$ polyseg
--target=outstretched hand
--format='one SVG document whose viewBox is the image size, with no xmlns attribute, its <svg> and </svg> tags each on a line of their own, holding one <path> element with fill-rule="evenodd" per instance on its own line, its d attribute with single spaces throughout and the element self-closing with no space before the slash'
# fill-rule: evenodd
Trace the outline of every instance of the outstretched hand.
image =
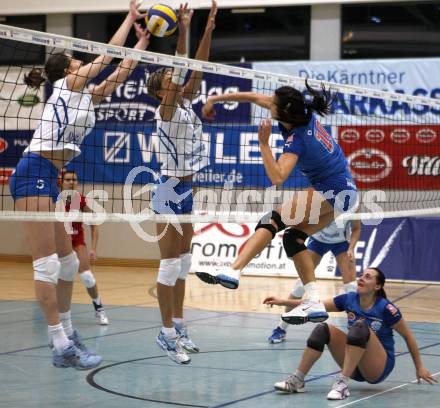
<svg viewBox="0 0 440 408">
<path fill-rule="evenodd" d="M 418 369 L 417 368 L 416 374 L 417 378 L 417 382 L 420 383 L 421 383 L 423 379 L 425 381 L 429 384 L 433 385 L 438 382 L 433 376 L 426 368 L 422 367 Z"/>
<path fill-rule="evenodd" d="M 273 305 L 282 306 L 284 305 L 284 303 L 283 299 L 275 297 L 276 296 L 270 296 L 266 298 L 265 298 L 263 302 L 263 304 L 269 305 L 272 307 Z"/>
<path fill-rule="evenodd" d="M 207 22 L 206 26 L 206 30 L 210 30 L 211 31 L 215 29 L 215 21 L 218 8 L 217 6 L 217 2 L 214 0 L 212 0 L 212 3 L 210 13 L 209 13 Z"/>
<path fill-rule="evenodd" d="M 129 7 L 129 16 L 133 21 L 133 22 L 146 17 L 148 13 L 141 13 L 139 10 L 141 6 L 142 2 L 143 1 L 138 2 L 135 0 L 130 0 Z"/>
<path fill-rule="evenodd" d="M 205 105 L 203 105 L 202 110 L 202 117 L 207 120 L 212 121 L 215 119 L 216 113 L 215 109 L 214 108 L 214 104 L 208 99 Z"/>
<path fill-rule="evenodd" d="M 133 24 L 135 31 L 136 37 L 139 39 L 137 40 L 146 39 L 149 41 L 150 37 L 150 34 L 147 29 L 142 27 L 141 24 L 137 23 L 135 23 Z"/>
<path fill-rule="evenodd" d="M 266 119 L 262 120 L 259 126 L 258 132 L 258 136 L 259 144 L 262 145 L 266 145 L 268 144 L 272 129 L 272 123 L 270 119 Z"/>
<path fill-rule="evenodd" d="M 185 30 L 185 31 L 189 28 L 193 14 L 194 10 L 188 10 L 188 3 L 184 3 L 186 4 L 180 4 L 178 16 L 178 23 L 179 29 L 180 31 Z"/>
</svg>

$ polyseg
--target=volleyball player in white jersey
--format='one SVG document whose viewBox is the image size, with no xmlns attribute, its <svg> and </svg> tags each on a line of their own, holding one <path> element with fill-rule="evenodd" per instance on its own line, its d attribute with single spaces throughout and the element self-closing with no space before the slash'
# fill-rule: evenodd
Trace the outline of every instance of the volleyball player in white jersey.
<svg viewBox="0 0 440 408">
<path fill-rule="evenodd" d="M 336 262 L 341 272 L 343 284 L 343 289 L 345 293 L 356 292 L 357 288 L 356 273 L 356 268 L 354 252 L 355 247 L 360 237 L 361 229 L 361 222 L 357 220 L 346 222 L 344 228 L 339 228 L 334 220 L 328 226 L 309 237 L 306 244 L 307 249 L 312 259 L 315 269 L 319 264 L 323 256 L 328 252 L 332 252 L 336 259 Z M 275 344 L 283 342 L 286 337 L 286 332 L 289 324 L 280 319 L 277 325 L 268 339 L 269 343 Z M 289 295 L 289 299 L 301 299 L 305 293 L 303 282 L 298 278 L 295 283 L 292 291 Z M 288 312 L 294 308 L 286 306 L 285 312 Z"/>
<path fill-rule="evenodd" d="M 148 82 L 149 95 L 160 100 L 160 105 L 156 112 L 157 130 L 161 145 L 159 160 L 162 164 L 161 169 L 161 177 L 152 198 L 153 209 L 159 214 L 191 214 L 193 204 L 192 191 L 192 176 L 209 164 L 208 147 L 202 142 L 202 123 L 192 109 L 192 101 L 198 94 L 202 78 L 202 72 L 192 72 L 190 79 L 185 83 L 186 70 L 179 68 L 163 68 L 150 75 Z M 157 292 L 163 326 L 157 338 L 158 345 L 165 351 L 172 360 L 179 364 L 187 364 L 191 361 L 186 351 L 198 353 L 199 349 L 189 338 L 183 316 L 183 307 L 185 291 L 185 280 L 191 266 L 190 246 L 193 235 L 193 228 L 191 224 L 181 225 L 183 235 L 173 227 L 166 224 L 157 224 L 158 235 L 165 233 L 159 243 L 161 259 L 157 282 Z M 194 59 L 208 60 L 212 33 L 215 27 L 215 19 L 217 8 L 217 2 L 213 1 L 205 30 Z M 186 57 L 186 33 L 190 24 L 192 13 L 185 4 L 180 6 L 179 15 L 179 34 L 176 55 Z"/>
<path fill-rule="evenodd" d="M 89 80 L 97 76 L 113 59 L 108 56 L 99 56 L 92 63 L 85 65 L 65 54 L 58 53 L 51 56 L 46 63 L 43 78 L 41 70 L 33 69 L 25 78 L 26 84 L 38 88 L 46 79 L 53 85 L 53 91 L 44 108 L 42 118 L 10 181 L 10 189 L 18 211 L 54 211 L 58 193 L 57 181 L 59 170 L 80 153 L 80 145 L 84 138 L 92 129 L 95 122 L 94 103 L 111 94 L 118 84 L 124 81 L 137 63 L 130 60 L 123 60 L 109 77 L 89 92 L 86 87 Z M 26 222 L 24 226 L 26 237 L 32 253 L 36 295 L 47 322 L 50 341 L 53 351 L 53 365 L 57 367 L 73 367 L 80 370 L 90 369 L 100 364 L 101 357 L 90 353 L 82 342 L 77 331 L 72 328 L 70 310 L 73 282 L 77 274 L 79 263 L 71 243 L 62 223 L 44 222 Z M 111 45 L 123 45 L 132 26 L 137 19 L 144 17 L 138 10 L 139 6 L 132 0 L 130 4 L 130 10 L 120 27 L 110 41 Z M 140 38 L 135 48 L 145 49 L 148 43 L 148 34 L 137 26 L 137 33 Z"/>
</svg>

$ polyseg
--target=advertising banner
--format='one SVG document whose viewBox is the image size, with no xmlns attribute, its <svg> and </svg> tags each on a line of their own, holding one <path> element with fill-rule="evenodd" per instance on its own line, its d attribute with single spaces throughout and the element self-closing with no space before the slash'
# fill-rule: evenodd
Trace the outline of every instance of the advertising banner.
<svg viewBox="0 0 440 408">
<path fill-rule="evenodd" d="M 127 124 L 142 123 L 154 120 L 154 113 L 158 105 L 158 101 L 148 95 L 147 84 L 149 73 L 153 72 L 159 67 L 152 65 L 140 65 L 133 71 L 128 80 L 121 84 L 110 97 L 106 98 L 96 107 L 97 123 L 123 123 Z M 247 79 L 204 73 L 199 95 L 193 101 L 193 108 L 200 118 L 202 106 L 210 95 L 219 95 L 231 93 L 252 91 L 252 81 Z M 214 122 L 223 123 L 250 123 L 250 104 L 231 103 L 217 104 L 216 109 L 217 114 Z M 113 71 L 115 67 L 109 67 L 90 83 L 91 85 L 99 83 Z M 251 64 L 240 64 L 241 67 L 250 68 Z"/>
<path fill-rule="evenodd" d="M 423 281 L 435 281 L 440 282 L 440 257 L 437 246 L 440 239 L 440 218 L 396 218 L 394 219 L 385 219 L 377 226 L 362 225 L 361 237 L 355 249 L 356 267 L 357 274 L 369 266 L 373 266 L 381 268 L 389 279 Z M 196 232 L 192 244 L 193 261 L 192 266 L 192 272 L 205 271 L 213 271 L 219 267 L 228 266 L 232 263 L 254 231 L 255 224 L 196 224 L 195 228 Z M 245 275 L 282 276 L 297 276 L 293 262 L 286 257 L 282 243 L 282 234 L 278 234 L 271 244 L 255 257 L 243 271 Z M 323 258 L 315 273 L 318 278 L 333 278 L 340 275 L 335 259 L 331 253 L 327 253 Z"/>
<path fill-rule="evenodd" d="M 32 131 L 0 131 L 0 184 L 6 184 L 9 182 L 9 178 L 21 157 L 24 150 L 28 145 L 32 137 L 33 133 Z"/>
<path fill-rule="evenodd" d="M 440 189 L 440 126 L 424 125 L 383 126 L 378 125 L 370 126 L 343 126 L 338 128 L 338 141 L 347 158 L 358 187 L 371 189 L 378 188 L 401 189 L 433 190 Z"/>
<path fill-rule="evenodd" d="M 81 181 L 91 183 L 124 183 L 129 172 L 136 166 L 147 166 L 154 171 L 159 171 L 160 167 L 158 152 L 164 148 L 161 144 L 156 129 L 155 122 L 144 124 L 132 124 L 128 125 L 112 124 L 98 124 L 92 132 L 86 138 L 81 146 L 82 154 L 75 159 L 67 168 L 76 170 Z M 202 186 L 220 186 L 231 183 L 235 187 L 269 187 L 271 184 L 265 172 L 258 145 L 258 130 L 257 126 L 243 125 L 220 126 L 212 125 L 203 125 L 203 137 L 207 144 L 210 158 L 210 165 L 195 175 L 194 184 Z M 307 180 L 296 168 L 285 184 L 284 187 L 305 187 L 309 185 Z M 284 142 L 278 130 L 274 126 L 272 138 L 272 148 L 277 157 L 282 153 Z M 152 182 L 151 173 L 146 172 L 134 180 L 137 185 Z"/>
<path fill-rule="evenodd" d="M 404 59 L 364 60 L 346 61 L 342 60 L 334 61 L 290 61 L 253 63 L 254 69 L 275 73 L 290 75 L 347 85 L 433 98 L 440 98 L 440 86 L 437 79 L 440 68 L 440 58 L 426 58 L 422 59 Z M 363 123 L 366 117 L 374 118 L 375 123 L 385 124 L 387 119 L 397 120 L 401 123 L 440 123 L 440 110 L 436 108 L 413 106 L 397 101 L 390 101 L 384 104 L 382 100 L 355 95 L 347 95 L 343 97 L 338 96 L 334 106 L 334 113 L 343 114 L 345 123 Z M 342 123 L 339 118 L 338 123 Z"/>
<path fill-rule="evenodd" d="M 382 269 L 386 276 L 390 279 L 440 282 L 440 255 L 438 249 L 438 243 L 440 239 L 440 217 L 417 217 L 415 218 L 404 218 L 384 219 L 381 224 L 374 226 L 363 225 L 361 239 L 357 246 L 357 267 L 358 271 L 369 266 L 376 266 Z"/>
<path fill-rule="evenodd" d="M 195 224 L 195 235 L 192 242 L 192 272 L 213 271 L 219 267 L 223 267 L 230 266 L 254 231 L 256 224 L 252 223 L 244 224 L 234 224 L 228 223 L 224 224 Z M 288 259 L 283 248 L 282 238 L 282 234 L 278 234 L 269 246 L 264 249 L 257 257 L 253 259 L 243 271 L 244 275 L 269 276 L 298 276 L 292 260 Z M 324 278 L 333 278 L 336 274 L 336 264 L 334 256 L 330 253 L 324 256 L 323 260 L 316 270 L 316 276 Z"/>
</svg>

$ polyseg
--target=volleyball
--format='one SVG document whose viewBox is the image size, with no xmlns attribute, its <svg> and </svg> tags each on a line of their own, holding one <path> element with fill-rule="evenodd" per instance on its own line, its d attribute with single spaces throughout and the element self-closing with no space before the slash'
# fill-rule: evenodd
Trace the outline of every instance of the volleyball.
<svg viewBox="0 0 440 408">
<path fill-rule="evenodd" d="M 176 13 L 172 8 L 167 5 L 161 4 L 156 4 L 149 9 L 147 17 L 145 18 L 147 26 L 148 31 L 153 35 L 157 37 L 169 36 L 174 33 L 177 27 L 177 17 Z"/>
</svg>

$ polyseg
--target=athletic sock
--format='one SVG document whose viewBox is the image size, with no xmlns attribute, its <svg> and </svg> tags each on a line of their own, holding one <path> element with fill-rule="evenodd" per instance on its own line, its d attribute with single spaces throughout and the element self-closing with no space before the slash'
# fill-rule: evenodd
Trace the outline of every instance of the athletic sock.
<svg viewBox="0 0 440 408">
<path fill-rule="evenodd" d="M 165 336 L 165 337 L 169 339 L 173 339 L 177 337 L 177 334 L 174 326 L 170 328 L 166 327 L 162 327 L 162 332 Z"/>
<path fill-rule="evenodd" d="M 349 380 L 349 377 L 345 376 L 341 374 L 340 374 L 337 379 L 337 381 L 342 381 L 346 384 L 348 384 Z"/>
<path fill-rule="evenodd" d="M 285 322 L 281 319 L 280 320 L 278 323 L 277 327 L 279 327 L 286 331 L 289 326 L 289 324 Z"/>
<path fill-rule="evenodd" d="M 59 313 L 60 323 L 61 321 L 62 326 L 67 337 L 70 337 L 73 333 L 73 328 L 71 318 L 71 312 L 70 310 L 68 311 L 63 313 Z"/>
<path fill-rule="evenodd" d="M 184 325 L 184 319 L 182 318 L 173 318 L 172 320 L 175 326 L 183 327 Z"/>
<path fill-rule="evenodd" d="M 300 371 L 301 370 L 296 369 L 294 373 L 294 374 L 299 380 L 304 381 L 305 377 L 305 374 Z"/>
<path fill-rule="evenodd" d="M 316 282 L 310 282 L 305 285 L 304 284 L 305 294 L 305 298 L 313 302 L 319 302 L 320 300 L 319 292 L 317 286 Z"/>
<path fill-rule="evenodd" d="M 50 340 L 51 340 L 56 351 L 59 353 L 61 352 L 70 345 L 70 341 L 66 335 L 66 334 L 61 323 L 58 324 L 53 326 L 48 325 L 48 333 Z"/>
</svg>

